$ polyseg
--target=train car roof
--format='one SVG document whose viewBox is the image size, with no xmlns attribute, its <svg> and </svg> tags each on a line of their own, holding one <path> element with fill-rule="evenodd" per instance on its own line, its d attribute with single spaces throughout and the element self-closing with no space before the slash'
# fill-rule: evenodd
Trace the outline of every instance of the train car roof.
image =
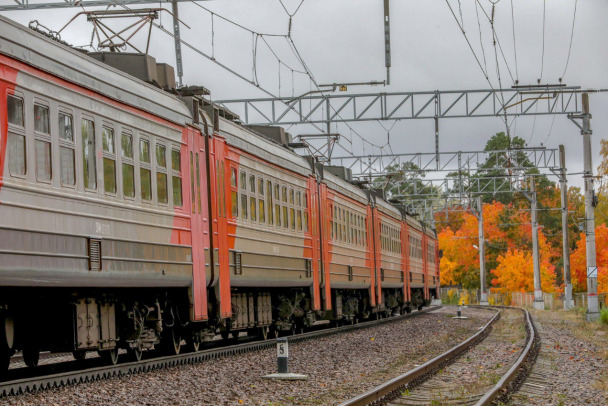
<svg viewBox="0 0 608 406">
<path fill-rule="evenodd" d="M 312 170 L 307 160 L 294 152 L 271 141 L 262 135 L 257 134 L 252 130 L 229 120 L 219 117 L 219 125 L 220 135 L 225 137 L 228 144 L 236 147 L 248 153 L 291 171 L 307 176 L 311 174 Z"/>
<path fill-rule="evenodd" d="M 399 221 L 401 221 L 403 217 L 402 213 L 395 207 L 388 202 L 383 199 L 379 198 L 376 198 L 376 204 L 380 211 L 386 214 L 391 216 L 395 219 Z"/>
<path fill-rule="evenodd" d="M 333 190 L 339 193 L 363 204 L 368 205 L 369 199 L 366 192 L 348 182 L 324 169 L 323 174 L 323 181 Z"/>
<path fill-rule="evenodd" d="M 180 125 L 184 125 L 191 122 L 191 113 L 180 99 L 164 91 L 94 59 L 68 46 L 48 38 L 39 33 L 0 15 L 0 53 L 4 54 L 48 73 L 96 92 L 115 100 L 145 111 Z"/>
</svg>

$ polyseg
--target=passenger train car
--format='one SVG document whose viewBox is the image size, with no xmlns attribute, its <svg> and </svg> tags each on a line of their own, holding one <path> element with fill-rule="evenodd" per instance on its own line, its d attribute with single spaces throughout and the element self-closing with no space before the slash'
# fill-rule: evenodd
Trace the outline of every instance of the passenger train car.
<svg viewBox="0 0 608 406">
<path fill-rule="evenodd" d="M 170 76 L 161 80 L 162 72 L 172 72 L 146 55 L 112 54 L 87 55 L 0 16 L 0 373 L 6 371 L 11 355 L 20 350 L 27 365 L 37 366 L 40 351 L 72 351 L 76 360 L 95 350 L 110 363 L 118 362 L 119 349 L 126 349 L 128 356 L 139 360 L 143 351 L 159 347 L 169 353 L 179 353 L 183 340 L 192 351 L 218 334 L 225 338 L 244 331 L 265 337 L 283 332 L 298 332 L 317 324 L 351 322 L 372 317 L 390 316 L 425 304 L 438 293 L 439 276 L 436 234 L 371 191 L 353 185 L 339 168 L 329 167 L 295 153 L 287 144 L 288 135 L 280 128 L 242 126 L 234 114 L 207 101 L 203 88 L 172 89 Z M 159 68 L 153 84 L 113 67 L 122 58 L 131 58 L 125 68 L 141 62 L 145 68 Z"/>
</svg>

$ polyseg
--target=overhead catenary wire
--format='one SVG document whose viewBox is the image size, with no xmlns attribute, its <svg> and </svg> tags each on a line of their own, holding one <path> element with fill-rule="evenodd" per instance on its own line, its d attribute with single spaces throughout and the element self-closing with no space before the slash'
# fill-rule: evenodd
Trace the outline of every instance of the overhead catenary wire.
<svg viewBox="0 0 608 406">
<path fill-rule="evenodd" d="M 543 8 L 542 29 L 542 43 L 541 64 L 541 68 L 539 82 L 539 84 L 542 80 L 544 69 L 545 44 L 546 19 L 546 0 L 543 0 Z"/>
<path fill-rule="evenodd" d="M 515 27 L 514 7 L 513 0 L 511 0 L 510 3 L 511 7 L 512 27 L 513 47 L 515 66 L 516 77 L 515 78 L 515 83 L 517 84 L 519 83 L 518 62 L 517 55 L 517 51 Z"/>
<path fill-rule="evenodd" d="M 458 20 L 450 2 L 446 0 L 446 3 L 448 6 L 467 43 L 479 67 L 482 71 L 486 80 L 493 91 L 495 91 L 495 88 L 490 79 L 488 73 L 481 64 L 480 60 L 471 43 L 464 29 Z M 504 122 L 508 132 L 508 119 L 507 121 L 505 117 L 501 116 L 500 119 Z M 505 110 L 505 105 L 503 101 L 499 100 L 501 104 L 502 109 Z"/>
<path fill-rule="evenodd" d="M 570 41 L 567 58 L 564 70 L 561 76 L 560 81 L 564 78 L 565 75 L 568 68 L 571 52 L 573 40 L 575 25 L 577 9 L 578 0 L 575 0 L 574 10 L 573 17 Z"/>
</svg>

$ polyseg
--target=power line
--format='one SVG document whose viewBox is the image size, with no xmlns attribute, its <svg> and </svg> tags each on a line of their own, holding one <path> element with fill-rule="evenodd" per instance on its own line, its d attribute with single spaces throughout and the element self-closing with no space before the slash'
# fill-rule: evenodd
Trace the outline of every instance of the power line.
<svg viewBox="0 0 608 406">
<path fill-rule="evenodd" d="M 516 80 L 516 85 L 519 81 L 518 65 L 517 56 L 516 38 L 515 31 L 515 26 L 514 9 L 513 0 L 511 0 L 511 8 L 512 24 L 513 44 L 514 56 L 515 60 Z"/>
<path fill-rule="evenodd" d="M 575 0 L 575 3 L 573 17 L 571 33 L 567 59 L 563 74 L 562 75 L 560 79 L 560 82 L 562 78 L 563 79 L 566 73 L 568 66 L 570 58 L 573 40 L 573 37 L 575 25 L 576 16 L 578 0 Z"/>
<path fill-rule="evenodd" d="M 546 0 L 543 0 L 543 6 L 542 35 L 542 47 L 541 66 L 541 70 L 540 74 L 539 83 L 543 80 L 542 79 L 544 68 L 545 43 L 545 39 L 546 17 Z"/>
</svg>

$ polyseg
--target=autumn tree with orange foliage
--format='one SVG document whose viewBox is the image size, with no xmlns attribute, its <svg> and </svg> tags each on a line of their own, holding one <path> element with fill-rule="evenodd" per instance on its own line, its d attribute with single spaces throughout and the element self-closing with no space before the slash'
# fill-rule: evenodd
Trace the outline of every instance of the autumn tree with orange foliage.
<svg viewBox="0 0 608 406">
<path fill-rule="evenodd" d="M 601 224 L 595 229 L 596 247 L 596 264 L 598 268 L 598 293 L 608 293 L 608 228 L 605 224 Z M 571 253 L 571 268 L 573 291 L 578 292 L 586 291 L 587 287 L 586 282 L 586 235 L 582 233 L 575 250 Z"/>
</svg>

